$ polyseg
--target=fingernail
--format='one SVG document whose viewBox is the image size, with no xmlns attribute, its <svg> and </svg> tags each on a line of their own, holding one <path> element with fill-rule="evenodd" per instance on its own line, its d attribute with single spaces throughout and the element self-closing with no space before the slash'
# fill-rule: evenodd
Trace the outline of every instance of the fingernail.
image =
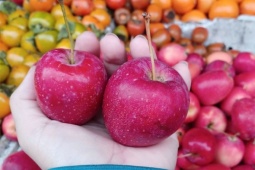
<svg viewBox="0 0 255 170">
<path fill-rule="evenodd" d="M 108 33 L 104 36 L 110 36 L 115 37 L 119 39 L 117 35 L 113 33 Z"/>
<path fill-rule="evenodd" d="M 147 40 L 148 39 L 144 36 L 142 35 L 138 35 L 133 39 L 139 38 Z"/>
<path fill-rule="evenodd" d="M 180 63 L 185 64 L 187 67 L 188 63 L 187 61 L 186 61 L 180 61 Z"/>
</svg>

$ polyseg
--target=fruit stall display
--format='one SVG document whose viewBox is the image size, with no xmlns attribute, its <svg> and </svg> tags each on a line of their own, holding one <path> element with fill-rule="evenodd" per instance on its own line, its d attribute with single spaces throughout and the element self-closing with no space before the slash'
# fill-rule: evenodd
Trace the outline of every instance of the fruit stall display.
<svg viewBox="0 0 255 170">
<path fill-rule="evenodd" d="M 109 32 L 115 33 L 126 46 L 127 61 L 133 60 L 129 50 L 129 43 L 131 39 L 140 34 L 146 35 L 146 27 L 145 20 L 142 15 L 145 11 L 150 14 L 150 23 L 149 28 L 152 44 L 157 55 L 157 59 L 171 66 L 182 60 L 187 61 L 191 77 L 191 87 L 189 93 L 189 101 L 187 115 L 183 123 L 177 130 L 179 143 L 178 156 L 176 170 L 202 169 L 206 170 L 215 169 L 225 170 L 232 169 L 236 170 L 241 169 L 250 170 L 255 169 L 255 66 L 255 18 L 255 0 L 119 0 L 63 0 L 71 35 L 74 40 L 84 31 L 93 31 L 99 39 Z M 15 129 L 15 123 L 12 118 L 10 106 L 10 96 L 21 83 L 31 66 L 38 62 L 42 55 L 51 50 L 59 48 L 70 49 L 71 47 L 61 8 L 57 0 L 11 0 L 1 1 L 0 8 L 0 130 L 0 166 L 7 165 L 7 162 L 14 156 L 18 163 L 27 161 L 26 165 L 31 165 L 30 169 L 37 169 L 36 164 L 20 149 Z M 113 91 L 117 85 L 111 80 L 106 91 Z M 133 61 L 130 66 L 138 65 Z M 113 95 L 104 95 L 110 99 Z M 37 69 L 43 69 L 46 65 Z M 103 77 L 103 73 L 97 73 Z M 107 101 L 112 105 L 113 101 Z M 36 85 L 40 88 L 40 83 Z"/>
</svg>

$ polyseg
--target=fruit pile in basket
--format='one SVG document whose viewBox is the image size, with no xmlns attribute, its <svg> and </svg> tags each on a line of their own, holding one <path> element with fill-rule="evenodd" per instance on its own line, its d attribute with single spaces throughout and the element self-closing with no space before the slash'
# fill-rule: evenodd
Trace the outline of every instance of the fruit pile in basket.
<svg viewBox="0 0 255 170">
<path fill-rule="evenodd" d="M 192 81 L 189 96 L 190 101 L 188 113 L 182 127 L 177 130 L 180 144 L 176 169 L 231 169 L 255 169 L 255 133 L 254 129 L 255 123 L 255 55 L 250 52 L 239 51 L 235 49 L 226 49 L 225 44 L 219 42 L 205 46 L 203 42 L 207 40 L 209 32 L 206 28 L 198 27 L 194 29 L 190 38 L 183 37 L 182 28 L 174 21 L 191 22 L 198 22 L 205 19 L 228 18 L 237 18 L 240 14 L 255 15 L 255 0 L 146 0 L 142 1 L 134 0 L 127 1 L 123 0 L 64 0 L 71 35 L 74 40 L 85 30 L 93 31 L 99 39 L 107 32 L 113 31 L 126 45 L 127 60 L 133 60 L 128 48 L 130 39 L 139 34 L 145 34 L 145 26 L 142 14 L 145 10 L 151 17 L 150 31 L 153 45 L 157 55 L 157 59 L 171 66 L 182 60 L 187 61 L 190 70 Z M 11 94 L 20 84 L 31 66 L 38 62 L 42 55 L 51 50 L 58 48 L 71 48 L 60 5 L 54 0 L 13 0 L 14 3 L 7 1 L 0 3 L 0 116 L 3 135 L 12 141 L 17 141 L 14 124 L 9 104 L 9 98 Z"/>
</svg>

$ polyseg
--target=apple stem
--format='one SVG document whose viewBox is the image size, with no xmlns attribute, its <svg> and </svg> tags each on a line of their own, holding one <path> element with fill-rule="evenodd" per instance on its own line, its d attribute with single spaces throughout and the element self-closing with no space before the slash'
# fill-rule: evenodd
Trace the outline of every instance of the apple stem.
<svg viewBox="0 0 255 170">
<path fill-rule="evenodd" d="M 178 156 L 178 158 L 183 158 L 188 157 L 194 155 L 193 153 L 186 153 L 188 154 L 183 154 Z"/>
<path fill-rule="evenodd" d="M 64 6 L 63 0 L 58 0 L 61 7 L 61 11 L 62 9 L 63 16 L 65 23 L 68 34 L 69 39 L 71 48 L 71 55 L 69 56 L 69 60 L 70 64 L 74 64 L 75 63 L 74 58 L 74 41 L 71 35 L 71 33 L 68 22 L 66 12 Z"/>
<path fill-rule="evenodd" d="M 150 28 L 150 16 L 146 11 L 145 13 L 144 11 L 143 16 L 145 20 L 146 34 L 148 41 L 149 48 L 151 61 L 152 67 L 152 80 L 156 81 L 154 80 L 156 80 L 155 67 L 155 61 L 154 63 L 155 56 L 155 52 L 154 54 L 152 45 L 151 41 Z"/>
</svg>

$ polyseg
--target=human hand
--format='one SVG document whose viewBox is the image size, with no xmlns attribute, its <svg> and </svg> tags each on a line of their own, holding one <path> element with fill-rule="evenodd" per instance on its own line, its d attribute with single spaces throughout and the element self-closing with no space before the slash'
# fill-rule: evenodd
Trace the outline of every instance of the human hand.
<svg viewBox="0 0 255 170">
<path fill-rule="evenodd" d="M 17 131 L 18 139 L 22 149 L 43 169 L 53 168 L 53 167 L 77 165 L 114 164 L 154 167 L 169 169 L 174 169 L 177 157 L 178 141 L 175 134 L 156 145 L 137 148 L 124 146 L 113 141 L 109 135 L 100 117 L 92 120 L 88 123 L 82 126 L 67 124 L 48 119 L 41 111 L 37 104 L 36 100 L 34 84 L 34 74 L 35 68 L 32 67 L 23 82 L 15 91 L 11 97 L 11 108 Z M 110 74 L 126 61 L 125 54 L 125 50 L 124 46 L 116 36 L 112 34 L 108 34 L 99 42 L 91 32 L 86 32 L 79 36 L 76 42 L 75 49 L 87 51 L 99 56 L 101 51 L 101 56 L 108 72 Z M 149 56 L 148 42 L 145 38 L 138 36 L 131 41 L 130 48 L 132 56 L 135 58 L 143 56 Z M 186 64 L 182 62 L 173 67 L 181 74 L 189 88 L 190 86 L 190 78 L 188 68 Z"/>
</svg>

